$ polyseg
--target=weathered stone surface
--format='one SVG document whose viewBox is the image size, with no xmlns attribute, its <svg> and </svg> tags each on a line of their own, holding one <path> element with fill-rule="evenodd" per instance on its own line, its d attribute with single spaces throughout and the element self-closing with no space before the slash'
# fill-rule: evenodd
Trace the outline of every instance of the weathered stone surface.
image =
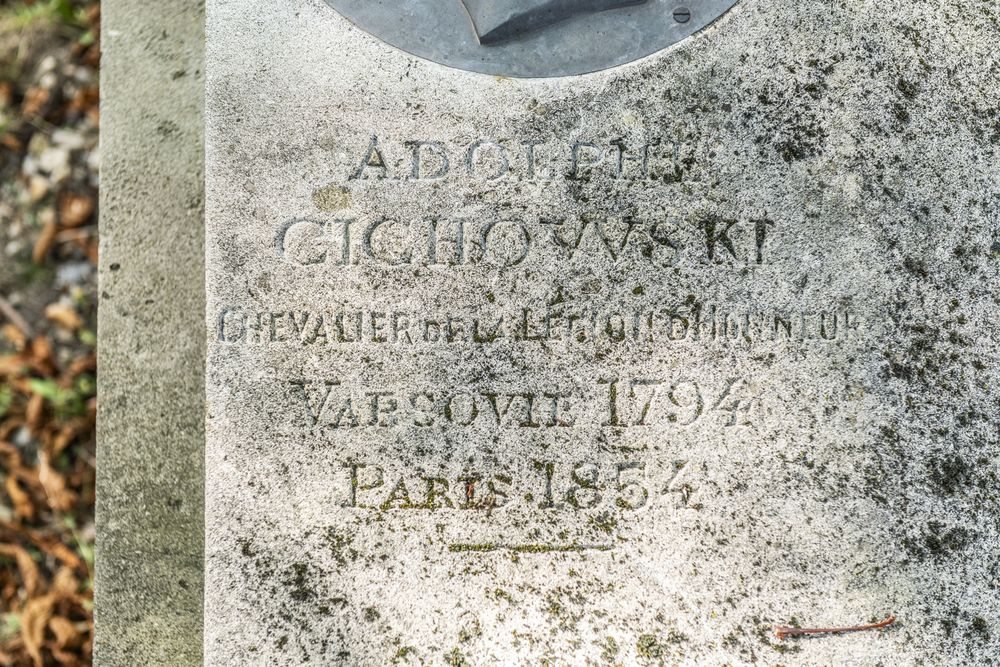
<svg viewBox="0 0 1000 667">
<path fill-rule="evenodd" d="M 611 71 L 567 79 L 515 80 L 453 70 L 408 56 L 355 29 L 320 0 L 210 0 L 208 24 L 206 661 L 228 664 L 988 664 L 998 653 L 997 550 L 997 266 L 998 18 L 988 2 L 957 0 L 944 7 L 901 0 L 743 2 L 707 31 L 666 52 Z M 774 624 L 856 625 L 894 614 L 899 621 L 885 631 L 778 642 Z"/>
<path fill-rule="evenodd" d="M 101 230 L 97 518 L 98 532 L 95 586 L 95 664 L 102 666 L 195 665 L 202 663 L 202 618 L 204 442 L 204 326 L 203 105 L 204 5 L 188 0 L 140 3 L 123 0 L 104 0 L 103 9 Z"/>
</svg>

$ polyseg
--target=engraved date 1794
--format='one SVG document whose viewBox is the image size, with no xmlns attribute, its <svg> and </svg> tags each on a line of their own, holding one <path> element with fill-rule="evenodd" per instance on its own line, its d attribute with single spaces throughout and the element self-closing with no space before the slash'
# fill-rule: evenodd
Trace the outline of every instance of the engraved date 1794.
<svg viewBox="0 0 1000 667">
<path fill-rule="evenodd" d="M 711 384 L 686 377 L 644 377 L 600 377 L 588 388 L 563 388 L 556 386 L 526 390 L 425 387 L 407 389 L 358 387 L 338 380 L 294 380 L 289 383 L 289 399 L 295 408 L 295 423 L 323 433 L 368 428 L 419 427 L 525 429 L 555 429 L 582 426 L 621 428 L 664 427 L 688 427 L 698 424 L 727 428 L 754 425 L 762 410 L 763 391 L 747 379 L 732 376 Z"/>
</svg>

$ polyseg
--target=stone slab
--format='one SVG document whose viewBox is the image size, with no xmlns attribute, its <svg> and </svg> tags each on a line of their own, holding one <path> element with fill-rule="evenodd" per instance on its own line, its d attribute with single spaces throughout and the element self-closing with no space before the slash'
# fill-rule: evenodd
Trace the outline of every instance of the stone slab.
<svg viewBox="0 0 1000 667">
<path fill-rule="evenodd" d="M 210 0 L 208 4 L 207 205 L 206 663 L 211 664 L 735 664 L 982 665 L 1000 655 L 997 596 L 997 430 L 998 114 L 997 15 L 983 2 L 915 3 L 904 0 L 742 2 L 708 29 L 672 49 L 612 70 L 572 78 L 512 79 L 451 69 L 404 54 L 355 28 L 321 0 Z M 773 626 L 845 627 L 892 616 L 887 630 L 779 642 Z"/>
<path fill-rule="evenodd" d="M 95 580 L 95 664 L 104 667 L 147 665 L 201 665 L 202 614 L 204 443 L 204 329 L 203 114 L 204 4 L 190 0 L 139 3 L 123 0 L 102 2 L 102 157 L 99 340 L 99 388 L 96 575 Z"/>
</svg>

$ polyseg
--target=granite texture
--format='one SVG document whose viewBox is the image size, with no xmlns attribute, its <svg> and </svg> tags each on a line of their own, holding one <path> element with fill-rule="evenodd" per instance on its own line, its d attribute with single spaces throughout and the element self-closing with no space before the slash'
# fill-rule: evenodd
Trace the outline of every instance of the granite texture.
<svg viewBox="0 0 1000 667">
<path fill-rule="evenodd" d="M 210 0 L 207 35 L 207 224 L 206 663 L 214 665 L 386 664 L 987 665 L 1000 655 L 998 580 L 997 278 L 1000 246 L 998 15 L 992 2 L 745 0 L 706 31 L 669 50 L 612 71 L 565 79 L 521 80 L 462 72 L 410 57 L 357 30 L 320 0 Z M 778 641 L 773 625 L 841 626 L 881 620 L 898 619 L 886 630 Z"/>
<path fill-rule="evenodd" d="M 204 450 L 204 331 L 203 100 L 204 8 L 201 2 L 187 0 L 141 3 L 124 0 L 102 2 L 102 149 L 97 516 L 98 531 L 95 586 L 96 666 L 201 665 Z"/>
</svg>

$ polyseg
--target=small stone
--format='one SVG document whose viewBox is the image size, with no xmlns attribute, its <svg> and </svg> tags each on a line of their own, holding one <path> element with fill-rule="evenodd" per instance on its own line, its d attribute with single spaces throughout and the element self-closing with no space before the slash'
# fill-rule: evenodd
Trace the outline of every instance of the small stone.
<svg viewBox="0 0 1000 667">
<path fill-rule="evenodd" d="M 89 196 L 70 192 L 66 192 L 60 197 L 59 208 L 59 221 L 65 227 L 77 227 L 85 223 L 90 219 L 95 207 L 95 203 L 94 198 Z"/>
<path fill-rule="evenodd" d="M 51 142 L 48 136 L 45 133 L 37 132 L 33 134 L 28 142 L 27 149 L 27 153 L 29 156 L 38 157 L 51 146 Z"/>
<path fill-rule="evenodd" d="M 76 67 L 72 76 L 78 83 L 87 84 L 93 81 L 94 77 L 93 71 L 88 67 Z"/>
<path fill-rule="evenodd" d="M 33 441 L 30 430 L 23 426 L 15 431 L 11 442 L 17 447 L 23 449 L 29 446 Z"/>
<path fill-rule="evenodd" d="M 58 77 L 55 73 L 49 72 L 39 78 L 38 83 L 41 88 L 48 90 L 55 88 L 58 82 Z"/>
<path fill-rule="evenodd" d="M 39 175 L 32 175 L 29 180 L 28 191 L 31 203 L 36 203 L 42 199 L 49 191 L 49 180 Z"/>
<path fill-rule="evenodd" d="M 54 55 L 49 55 L 43 58 L 39 64 L 38 69 L 39 74 L 48 73 L 53 71 L 57 68 L 59 61 Z"/>
<path fill-rule="evenodd" d="M 4 247 L 4 254 L 8 257 L 14 257 L 19 255 L 23 250 L 25 246 L 25 242 L 22 240 L 10 240 Z"/>
<path fill-rule="evenodd" d="M 52 174 L 68 172 L 70 157 L 70 152 L 64 148 L 52 147 L 45 150 L 39 157 L 39 166 L 42 171 Z"/>
<path fill-rule="evenodd" d="M 95 147 L 87 156 L 86 161 L 88 167 L 93 174 L 99 174 L 100 164 L 101 164 L 99 147 Z"/>
<path fill-rule="evenodd" d="M 92 275 L 94 268 L 90 262 L 83 261 L 79 262 L 74 262 L 64 263 L 58 266 L 56 270 L 56 286 L 63 288 L 77 286 L 83 284 Z"/>
<path fill-rule="evenodd" d="M 55 224 L 56 220 L 56 213 L 53 207 L 49 206 L 42 209 L 37 213 L 37 220 L 39 224 L 44 226 L 46 225 Z"/>
<path fill-rule="evenodd" d="M 59 364 L 63 366 L 68 365 L 72 360 L 74 356 L 73 351 L 66 347 L 71 344 L 76 340 L 76 335 L 73 330 L 62 328 L 56 328 L 51 334 L 55 341 L 60 344 L 56 354 Z"/>
<path fill-rule="evenodd" d="M 22 161 L 21 170 L 24 175 L 29 176 L 37 174 L 39 170 L 38 159 L 28 154 Z"/>
<path fill-rule="evenodd" d="M 60 146 L 71 151 L 85 148 L 85 141 L 83 136 L 77 132 L 65 129 L 57 129 L 52 134 L 52 142 L 56 145 Z"/>
</svg>

